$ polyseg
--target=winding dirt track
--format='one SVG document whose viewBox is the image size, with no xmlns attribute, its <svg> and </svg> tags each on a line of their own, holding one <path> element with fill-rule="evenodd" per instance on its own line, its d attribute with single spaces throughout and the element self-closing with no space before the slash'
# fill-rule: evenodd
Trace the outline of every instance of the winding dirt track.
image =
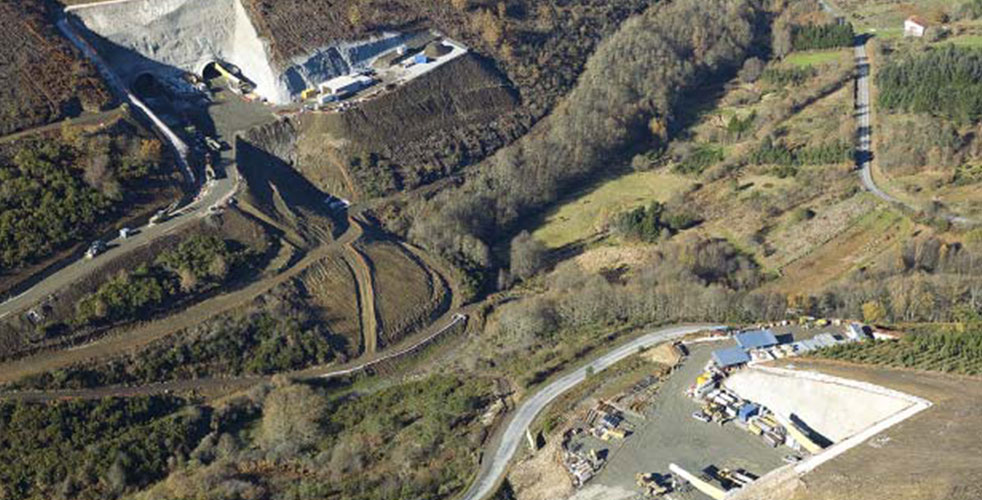
<svg viewBox="0 0 982 500">
<path fill-rule="evenodd" d="M 364 354 L 375 354 L 378 349 L 379 325 L 374 280 L 371 265 L 365 255 L 351 243 L 344 246 L 344 257 L 355 274 L 355 282 L 358 292 L 358 302 L 360 315 Z"/>
<path fill-rule="evenodd" d="M 117 332 L 98 341 L 71 349 L 40 353 L 20 359 L 0 364 L 0 383 L 12 382 L 26 376 L 42 373 L 74 364 L 135 350 L 177 331 L 196 325 L 213 317 L 244 305 L 277 286 L 293 278 L 313 264 L 334 252 L 339 252 L 362 236 L 363 230 L 359 223 L 352 221 L 348 226 L 348 230 L 333 242 L 316 247 L 287 270 L 275 276 L 252 283 L 242 288 L 196 304 L 178 313 L 125 330 Z"/>
</svg>

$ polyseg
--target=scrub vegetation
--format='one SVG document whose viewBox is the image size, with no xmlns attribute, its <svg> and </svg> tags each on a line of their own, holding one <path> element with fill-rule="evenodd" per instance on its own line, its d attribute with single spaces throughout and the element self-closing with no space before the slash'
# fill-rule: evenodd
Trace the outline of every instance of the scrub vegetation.
<svg viewBox="0 0 982 500">
<path fill-rule="evenodd" d="M 853 344 L 842 344 L 818 351 L 815 355 L 824 358 L 868 364 L 933 371 L 975 376 L 982 375 L 982 331 L 977 330 L 977 325 L 973 325 L 973 330 L 960 332 L 943 332 L 919 333 L 906 336 L 899 340 L 885 340 Z"/>
<path fill-rule="evenodd" d="M 0 136 L 85 113 L 99 111 L 112 103 L 112 96 L 95 69 L 58 31 L 52 21 L 54 3 L 41 0 L 21 0 L 0 2 Z"/>
<path fill-rule="evenodd" d="M 154 188 L 166 190 L 168 173 L 163 167 L 164 156 L 161 143 L 152 137 L 140 137 L 135 126 L 125 121 L 120 121 L 110 127 L 91 134 L 67 125 L 60 136 L 25 140 L 6 145 L 0 151 L 0 275 L 12 273 L 25 266 L 38 263 L 58 252 L 104 231 L 136 205 L 153 200 L 156 196 L 150 193 Z"/>
<path fill-rule="evenodd" d="M 209 431 L 210 411 L 192 407 L 182 409 L 186 401 L 168 397 L 135 397 L 137 398 L 78 401 L 43 404 L 0 401 L 0 496 L 13 500 L 42 499 L 76 499 L 80 500 L 113 499 L 147 486 L 164 477 L 177 462 L 178 457 L 186 457 Z"/>
</svg>

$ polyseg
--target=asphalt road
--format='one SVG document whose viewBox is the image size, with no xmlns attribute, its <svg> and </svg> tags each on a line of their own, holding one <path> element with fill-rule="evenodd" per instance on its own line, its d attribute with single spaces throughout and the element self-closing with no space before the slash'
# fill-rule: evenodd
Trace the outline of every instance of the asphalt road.
<svg viewBox="0 0 982 500">
<path fill-rule="evenodd" d="M 866 190 L 881 199 L 890 203 L 899 205 L 918 212 L 921 208 L 905 202 L 889 194 L 875 184 L 872 173 L 872 135 L 873 131 L 871 123 L 870 72 L 870 66 L 866 51 L 865 38 L 860 37 L 854 47 L 857 72 L 856 100 L 855 104 L 857 119 L 858 136 L 857 153 L 857 164 L 861 181 Z M 943 217 L 953 224 L 973 224 L 974 220 L 965 217 L 948 214 Z"/>
<path fill-rule="evenodd" d="M 588 369 L 592 369 L 594 373 L 598 373 L 630 355 L 637 353 L 639 348 L 651 346 L 655 344 L 676 339 L 688 334 L 715 327 L 717 325 L 688 325 L 662 328 L 642 336 L 598 358 L 592 362 L 560 378 L 541 389 L 521 404 L 517 409 L 497 443 L 497 449 L 484 455 L 491 458 L 482 464 L 477 478 L 460 500 L 484 500 L 492 495 L 506 472 L 509 463 L 526 438 L 525 433 L 538 414 L 550 403 L 565 392 L 585 380 Z"/>
</svg>

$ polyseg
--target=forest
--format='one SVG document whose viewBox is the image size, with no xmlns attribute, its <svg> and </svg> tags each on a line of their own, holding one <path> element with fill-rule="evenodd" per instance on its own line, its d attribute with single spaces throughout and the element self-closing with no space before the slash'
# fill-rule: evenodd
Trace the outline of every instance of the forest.
<svg viewBox="0 0 982 500">
<path fill-rule="evenodd" d="M 450 499 L 466 486 L 487 431 L 477 418 L 493 397 L 491 381 L 477 377 L 437 376 L 396 384 L 385 384 L 367 392 L 348 392 L 343 385 L 332 391 L 284 380 L 252 391 L 235 402 L 239 414 L 255 414 L 261 407 L 261 415 L 248 432 L 230 433 L 205 438 L 192 455 L 198 458 L 149 490 L 146 497 L 158 500 L 197 498 L 268 498 L 298 500 L 337 498 L 356 500 L 378 500 L 400 498 Z M 260 462 L 269 466 L 251 467 Z"/>
<path fill-rule="evenodd" d="M 982 310 L 982 254 L 977 233 L 970 233 L 966 240 L 947 242 L 935 237 L 917 238 L 907 242 L 897 251 L 885 252 L 875 264 L 861 268 L 821 293 L 813 296 L 792 298 L 790 306 L 808 314 L 819 316 L 862 318 L 870 324 L 885 324 L 959 321 Z"/>
<path fill-rule="evenodd" d="M 461 268 L 480 274 L 494 265 L 488 245 L 509 232 L 523 216 L 535 213 L 554 201 L 564 192 L 602 172 L 632 144 L 665 145 L 676 122 L 676 108 L 682 95 L 701 85 L 717 82 L 739 70 L 745 58 L 764 43 L 754 44 L 767 31 L 758 2 L 749 0 L 681 0 L 652 8 L 626 21 L 618 32 L 600 44 L 590 59 L 577 86 L 538 131 L 500 151 L 461 187 L 444 191 L 421 209 L 409 233 L 412 239 L 452 260 Z"/>
<path fill-rule="evenodd" d="M 60 138 L 36 139 L 4 147 L 0 152 L 0 273 L 7 272 L 24 265 L 35 263 L 71 245 L 92 237 L 111 220 L 119 218 L 128 205 L 132 204 L 151 176 L 159 170 L 163 155 L 161 143 L 155 139 L 145 139 L 135 135 L 126 123 L 112 129 L 92 135 L 80 134 L 66 130 Z"/>
<path fill-rule="evenodd" d="M 81 299 L 76 306 L 76 314 L 73 322 L 76 326 L 95 325 L 148 316 L 166 304 L 191 295 L 204 293 L 223 284 L 242 270 L 248 259 L 249 250 L 237 247 L 215 235 L 195 234 L 186 238 L 174 247 L 161 253 L 151 265 L 144 264 L 132 270 L 123 272 L 104 283 L 94 292 Z"/>
<path fill-rule="evenodd" d="M 186 401 L 169 397 L 135 397 L 123 399 L 80 400 L 47 404 L 0 401 L 0 498 L 8 499 L 97 500 L 118 498 L 125 493 L 145 487 L 165 476 L 175 462 L 175 457 L 188 454 L 209 431 L 209 414 L 198 408 L 182 409 Z"/>
<path fill-rule="evenodd" d="M 876 82 L 878 89 L 878 104 L 888 110 L 933 114 L 947 118 L 962 124 L 976 123 L 982 118 L 982 83 L 977 76 L 982 73 L 982 50 L 949 44 L 942 47 L 915 53 L 890 57 L 877 73 Z"/>
<path fill-rule="evenodd" d="M 821 50 L 852 46 L 854 42 L 854 33 L 852 25 L 848 23 L 831 23 L 827 24 L 811 24 L 792 27 L 792 43 L 794 50 Z"/>
</svg>

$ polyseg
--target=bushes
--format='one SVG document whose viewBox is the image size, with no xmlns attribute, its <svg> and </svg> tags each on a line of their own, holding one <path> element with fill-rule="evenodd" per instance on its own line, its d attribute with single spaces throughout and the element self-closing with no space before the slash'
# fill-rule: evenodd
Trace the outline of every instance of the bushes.
<svg viewBox="0 0 982 500">
<path fill-rule="evenodd" d="M 266 297 L 262 306 L 246 312 L 220 316 L 189 329 L 155 342 L 137 352 L 102 362 L 78 365 L 26 379 L 20 383 L 24 387 L 40 389 L 96 387 L 110 385 L 141 384 L 204 377 L 267 374 L 300 369 L 333 361 L 347 348 L 344 338 L 329 331 L 298 297 L 279 294 Z"/>
<path fill-rule="evenodd" d="M 781 167 L 795 167 L 807 165 L 826 165 L 846 163 L 852 161 L 854 156 L 854 149 L 852 145 L 839 141 L 835 141 L 812 147 L 803 147 L 792 150 L 782 143 L 775 142 L 769 135 L 763 140 L 761 145 L 748 155 L 748 163 L 756 165 L 775 165 Z M 783 168 L 778 171 L 781 177 L 792 175 L 797 171 L 793 168 Z"/>
<path fill-rule="evenodd" d="M 811 24 L 792 27 L 792 43 L 794 50 L 821 50 L 852 46 L 854 42 L 854 33 L 852 25 L 848 23 L 841 24 L 835 23 L 827 24 Z"/>
<path fill-rule="evenodd" d="M 978 78 L 982 71 L 982 50 L 976 48 L 958 47 L 950 44 L 945 47 L 903 57 L 892 58 L 877 72 L 876 80 L 879 92 L 878 103 L 885 109 L 939 115 L 964 123 L 976 122 L 982 119 L 982 81 Z"/>
<path fill-rule="evenodd" d="M 208 431 L 208 415 L 199 410 L 179 412 L 183 400 L 166 397 L 135 397 L 124 399 L 105 399 L 97 401 L 75 401 L 45 404 L 0 401 L 0 497 L 12 500 L 35 498 L 70 498 L 80 500 L 111 499 L 160 479 L 168 472 L 170 460 L 176 456 L 186 455 Z"/>
<path fill-rule="evenodd" d="M 698 219 L 689 213 L 681 212 L 669 212 L 661 203 L 654 201 L 647 207 L 639 207 L 633 210 L 620 214 L 614 224 L 615 230 L 625 237 L 651 243 L 671 236 L 681 230 L 686 229 L 698 224 Z"/>
<path fill-rule="evenodd" d="M 221 285 L 242 262 L 246 252 L 235 250 L 219 236 L 196 234 L 185 239 L 174 248 L 159 255 L 154 264 L 141 266 L 133 271 L 124 272 L 101 285 L 98 290 L 80 300 L 77 304 L 75 322 L 81 325 L 124 320 L 148 315 L 169 300 L 177 299 Z"/>
</svg>

